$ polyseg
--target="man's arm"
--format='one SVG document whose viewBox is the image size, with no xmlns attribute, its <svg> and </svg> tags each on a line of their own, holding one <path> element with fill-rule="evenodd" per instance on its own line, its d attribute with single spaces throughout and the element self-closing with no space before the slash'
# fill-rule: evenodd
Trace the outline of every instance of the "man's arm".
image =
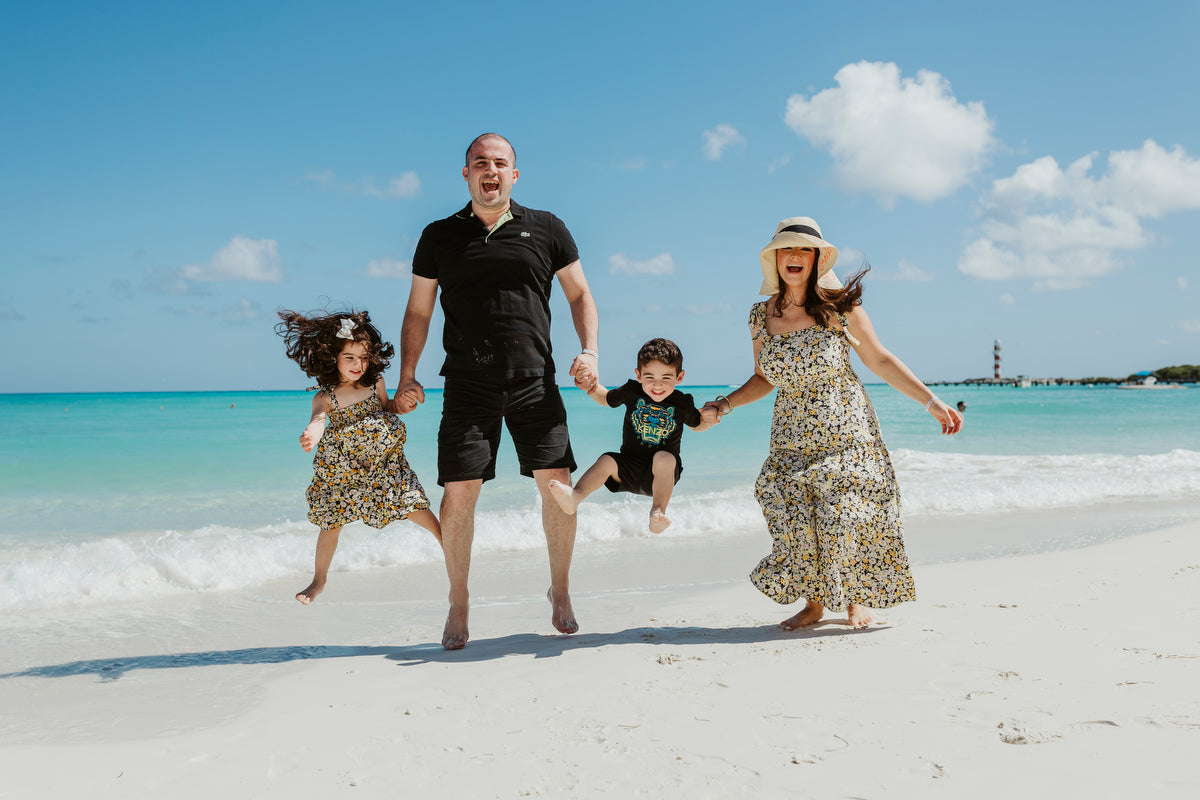
<svg viewBox="0 0 1200 800">
<path fill-rule="evenodd" d="M 598 313 L 580 261 L 576 260 L 556 273 L 571 309 L 572 317 L 580 342 L 581 350 L 589 350 L 594 353 L 598 352 Z M 574 377 L 576 385 L 588 392 L 599 382 L 598 356 L 580 352 L 573 362 L 568 374 Z"/>
<path fill-rule="evenodd" d="M 414 275 L 402 327 L 400 353 L 401 357 L 400 372 L 396 390 L 390 405 L 394 413 L 404 413 L 400 408 L 400 397 L 408 391 L 417 402 L 424 403 L 424 388 L 415 378 L 416 369 L 426 342 L 436 300 L 438 284 L 437 280 Z M 403 411 L 411 410 L 410 406 Z"/>
</svg>

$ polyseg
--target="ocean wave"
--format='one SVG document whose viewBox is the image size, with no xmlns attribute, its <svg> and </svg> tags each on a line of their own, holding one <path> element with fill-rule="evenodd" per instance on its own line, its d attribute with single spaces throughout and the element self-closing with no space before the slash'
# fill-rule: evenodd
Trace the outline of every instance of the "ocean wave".
<svg viewBox="0 0 1200 800">
<path fill-rule="evenodd" d="M 242 589 L 291 575 L 299 586 L 311 573 L 316 530 L 306 522 L 286 522 L 250 528 L 210 525 L 193 530 L 112 536 L 77 542 L 7 542 L 0 552 L 0 611 L 54 608 L 85 604 L 141 600 L 184 593 Z M 1105 502 L 1200 497 L 1200 453 L 1183 449 L 1157 455 L 992 456 L 930 453 L 902 449 L 892 453 L 907 514 L 948 515 L 1089 506 Z M 765 532 L 765 525 L 749 484 L 691 495 L 681 485 L 669 509 L 673 524 L 660 538 L 688 538 Z M 399 523 L 379 531 L 355 523 L 344 530 L 332 569 L 343 572 L 441 561 L 440 547 L 428 534 L 413 524 Z M 647 529 L 649 498 L 599 493 L 580 507 L 577 539 L 579 544 L 652 536 Z M 476 518 L 476 551 L 544 550 L 539 505 L 529 503 L 520 507 L 480 512 Z"/>
</svg>

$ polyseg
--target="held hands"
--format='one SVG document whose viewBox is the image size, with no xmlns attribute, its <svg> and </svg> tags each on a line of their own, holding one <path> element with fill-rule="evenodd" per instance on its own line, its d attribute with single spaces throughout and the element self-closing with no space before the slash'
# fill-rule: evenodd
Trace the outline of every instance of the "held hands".
<svg viewBox="0 0 1200 800">
<path fill-rule="evenodd" d="M 386 410 L 396 414 L 406 414 L 415 409 L 417 405 L 424 402 L 425 398 L 423 387 L 414 377 L 398 386 L 392 398 L 387 404 Z"/>
<path fill-rule="evenodd" d="M 719 409 L 719 404 L 711 401 L 703 406 L 700 410 L 701 417 L 703 422 L 710 425 L 715 425 L 720 423 L 722 415 Z"/>
<path fill-rule="evenodd" d="M 589 393 L 595 389 L 598 384 L 599 377 L 598 372 L 598 357 L 590 353 L 580 353 L 574 360 L 568 374 L 574 378 L 574 382 L 577 387 Z"/>
</svg>

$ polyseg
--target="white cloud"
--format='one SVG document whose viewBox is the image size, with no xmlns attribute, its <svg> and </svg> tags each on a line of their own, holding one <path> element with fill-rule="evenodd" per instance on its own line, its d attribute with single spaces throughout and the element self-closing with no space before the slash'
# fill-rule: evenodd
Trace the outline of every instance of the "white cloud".
<svg viewBox="0 0 1200 800">
<path fill-rule="evenodd" d="M 411 261 L 400 261 L 389 259 L 376 259 L 369 262 L 366 269 L 366 276 L 374 278 L 389 278 L 393 279 L 406 278 L 411 275 Z"/>
<path fill-rule="evenodd" d="M 1176 278 L 1177 286 L 1181 289 L 1187 289 L 1189 284 L 1186 278 L 1182 276 Z"/>
<path fill-rule="evenodd" d="M 710 130 L 704 131 L 702 135 L 705 158 L 709 160 L 719 160 L 723 155 L 726 149 L 734 145 L 745 145 L 745 140 L 736 129 L 730 125 L 722 123 Z"/>
<path fill-rule="evenodd" d="M 901 258 L 897 271 L 892 272 L 872 271 L 872 278 L 889 281 L 906 282 L 929 282 L 934 280 L 934 275 Z"/>
<path fill-rule="evenodd" d="M 696 304 L 684 306 L 684 309 L 687 313 L 695 315 L 708 315 L 728 312 L 732 310 L 732 305 L 725 303 L 719 304 L 710 304 L 700 305 Z"/>
<path fill-rule="evenodd" d="M 646 159 L 639 157 L 632 158 L 618 164 L 618 169 L 626 171 L 640 171 L 645 169 L 647 165 Z"/>
<path fill-rule="evenodd" d="M 365 194 L 381 199 L 397 199 L 415 197 L 420 191 L 420 181 L 416 173 L 410 171 L 388 181 L 382 189 L 375 186 L 374 182 L 370 181 L 363 185 L 362 190 Z"/>
<path fill-rule="evenodd" d="M 265 318 L 260 306 L 256 302 L 243 297 L 235 307 L 224 309 L 221 313 L 222 318 L 229 322 L 243 323 L 255 321 Z"/>
<path fill-rule="evenodd" d="M 340 182 L 332 168 L 318 171 L 311 171 L 302 177 L 299 181 L 313 183 L 327 189 L 337 189 L 351 194 L 364 195 L 386 200 L 409 198 L 418 196 L 421 186 L 420 180 L 415 172 L 409 171 L 389 180 L 380 188 L 372 178 L 353 182 Z"/>
<path fill-rule="evenodd" d="M 769 164 L 767 170 L 767 174 L 772 174 L 790 164 L 792 157 L 790 154 L 776 159 Z"/>
<path fill-rule="evenodd" d="M 644 309 L 644 313 L 658 313 L 662 311 L 664 307 L 660 304 L 656 303 L 648 306 Z"/>
<path fill-rule="evenodd" d="M 614 274 L 621 273 L 635 275 L 659 275 L 674 274 L 678 267 L 669 253 L 663 253 L 646 261 L 634 261 L 630 259 L 623 253 L 617 253 L 609 258 L 609 273 Z"/>
<path fill-rule="evenodd" d="M 838 85 L 807 97 L 799 94 L 789 97 L 785 119 L 788 126 L 815 146 L 827 149 L 834 158 L 836 177 L 847 191 L 874 195 L 889 207 L 899 197 L 911 197 L 924 203 L 951 195 L 981 169 L 997 141 L 991 136 L 995 125 L 980 102 L 961 103 L 953 96 L 949 82 L 938 73 L 920 69 L 915 78 L 902 78 L 896 63 L 863 62 L 844 66 L 833 76 Z"/>
<path fill-rule="evenodd" d="M 1179 327 L 1183 330 L 1190 333 L 1200 333 L 1200 320 L 1184 320 L 1179 323 Z"/>
<path fill-rule="evenodd" d="M 1063 168 L 1049 155 L 1021 166 L 1009 177 L 997 180 L 981 200 L 981 235 L 964 249 L 957 268 L 967 275 L 990 280 L 1033 278 L 1037 289 L 1073 289 L 1124 267 L 1122 255 L 1150 246 L 1153 237 L 1143 230 L 1141 219 L 1176 211 L 1200 209 L 1200 159 L 1191 158 L 1180 146 L 1169 152 L 1149 139 L 1140 150 L 1109 153 L 1106 172 L 1096 178 L 1092 174 L 1098 154 L 1090 153 Z"/>
<path fill-rule="evenodd" d="M 999 296 L 999 301 L 1002 305 L 1009 306 L 1013 306 L 1017 303 L 1013 295 L 1005 293 Z"/>
<path fill-rule="evenodd" d="M 238 234 L 214 255 L 206 265 L 191 265 L 183 267 L 183 279 L 200 281 L 242 280 L 277 283 L 283 279 L 276 241 L 271 239 L 253 240 Z"/>
</svg>

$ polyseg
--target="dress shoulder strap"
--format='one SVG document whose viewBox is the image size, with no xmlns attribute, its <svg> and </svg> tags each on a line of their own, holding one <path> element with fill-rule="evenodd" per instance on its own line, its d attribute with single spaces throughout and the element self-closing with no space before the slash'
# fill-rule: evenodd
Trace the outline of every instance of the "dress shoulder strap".
<svg viewBox="0 0 1200 800">
<path fill-rule="evenodd" d="M 766 315 L 765 311 L 766 307 L 766 301 L 754 303 L 751 308 L 748 322 L 752 335 L 752 339 L 756 341 L 766 341 Z"/>
<path fill-rule="evenodd" d="M 847 321 L 848 319 L 846 314 L 842 313 L 838 313 L 837 316 L 839 326 L 842 332 L 850 343 L 855 346 L 858 346 L 862 343 L 849 332 Z"/>
</svg>

